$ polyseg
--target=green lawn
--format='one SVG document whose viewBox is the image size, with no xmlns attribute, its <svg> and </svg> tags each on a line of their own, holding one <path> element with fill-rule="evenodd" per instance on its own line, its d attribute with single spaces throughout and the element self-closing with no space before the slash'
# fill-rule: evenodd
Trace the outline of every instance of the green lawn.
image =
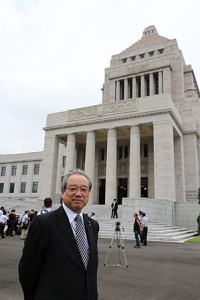
<svg viewBox="0 0 200 300">
<path fill-rule="evenodd" d="M 195 237 L 186 241 L 188 243 L 193 243 L 200 244 L 200 235 L 199 235 Z"/>
</svg>

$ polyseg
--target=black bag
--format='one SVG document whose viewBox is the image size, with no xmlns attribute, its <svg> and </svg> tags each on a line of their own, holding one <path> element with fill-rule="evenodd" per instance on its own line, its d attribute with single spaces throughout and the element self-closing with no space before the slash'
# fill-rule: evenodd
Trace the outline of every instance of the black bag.
<svg viewBox="0 0 200 300">
<path fill-rule="evenodd" d="M 22 228 L 23 229 L 27 230 L 28 228 L 28 222 L 27 224 L 23 223 Z"/>
</svg>

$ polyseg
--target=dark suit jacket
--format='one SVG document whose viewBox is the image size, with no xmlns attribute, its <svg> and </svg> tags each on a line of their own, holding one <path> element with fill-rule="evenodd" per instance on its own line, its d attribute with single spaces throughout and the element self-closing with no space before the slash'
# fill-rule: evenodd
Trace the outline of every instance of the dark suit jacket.
<svg viewBox="0 0 200 300">
<path fill-rule="evenodd" d="M 50 213 L 35 217 L 29 229 L 28 237 L 25 241 L 23 252 L 19 265 L 19 278 L 24 294 L 24 300 L 98 300 L 97 289 L 97 272 L 98 260 L 97 243 L 99 227 L 98 223 L 84 214 L 83 216 L 90 250 L 88 269 L 85 271 L 78 249 L 75 238 L 70 225 L 69 220 L 62 206 Z"/>
</svg>

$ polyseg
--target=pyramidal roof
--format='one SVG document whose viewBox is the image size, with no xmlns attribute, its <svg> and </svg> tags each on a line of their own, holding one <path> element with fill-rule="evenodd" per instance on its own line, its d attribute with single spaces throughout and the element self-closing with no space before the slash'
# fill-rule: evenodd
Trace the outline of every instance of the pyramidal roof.
<svg viewBox="0 0 200 300">
<path fill-rule="evenodd" d="M 143 33 L 143 37 L 135 43 L 126 49 L 120 54 L 124 54 L 127 52 L 134 51 L 146 48 L 153 46 L 162 44 L 168 41 L 170 41 L 170 39 L 164 37 L 159 35 L 154 25 L 151 25 L 144 29 Z"/>
</svg>

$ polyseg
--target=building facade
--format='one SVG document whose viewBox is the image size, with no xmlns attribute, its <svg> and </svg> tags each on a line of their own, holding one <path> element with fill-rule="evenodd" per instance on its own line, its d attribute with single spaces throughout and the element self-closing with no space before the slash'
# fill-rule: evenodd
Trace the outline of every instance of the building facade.
<svg viewBox="0 0 200 300">
<path fill-rule="evenodd" d="M 38 198 L 43 199 L 47 196 L 51 196 L 55 200 L 60 198 L 61 179 L 66 172 L 75 167 L 84 169 L 92 179 L 93 187 L 90 197 L 90 204 L 110 205 L 114 197 L 121 203 L 123 198 L 144 200 L 149 198 L 155 201 L 166 201 L 177 204 L 184 203 L 190 204 L 197 199 L 197 191 L 200 185 L 200 95 L 198 85 L 191 65 L 187 65 L 175 39 L 170 39 L 160 36 L 154 26 L 149 26 L 144 31 L 141 39 L 119 54 L 112 56 L 109 67 L 105 69 L 105 78 L 102 90 L 102 104 L 52 114 L 48 115 L 45 129 L 45 140 L 43 153 L 39 153 L 41 166 L 38 182 Z M 2 175 L 0 181 L 0 197 L 10 197 L 9 185 L 12 179 L 8 179 L 7 189 L 2 189 Z M 6 167 L 6 156 L 0 156 L 1 170 Z"/>
</svg>

